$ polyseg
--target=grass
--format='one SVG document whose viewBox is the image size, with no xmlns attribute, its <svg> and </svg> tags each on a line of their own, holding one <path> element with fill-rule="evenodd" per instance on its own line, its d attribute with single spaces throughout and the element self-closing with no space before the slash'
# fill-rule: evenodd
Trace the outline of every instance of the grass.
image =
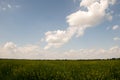
<svg viewBox="0 0 120 80">
<path fill-rule="evenodd" d="M 120 60 L 90 60 L 92 61 L 86 60 L 87 61 L 80 60 L 76 61 L 78 60 L 0 60 L 0 80 L 120 80 Z"/>
</svg>

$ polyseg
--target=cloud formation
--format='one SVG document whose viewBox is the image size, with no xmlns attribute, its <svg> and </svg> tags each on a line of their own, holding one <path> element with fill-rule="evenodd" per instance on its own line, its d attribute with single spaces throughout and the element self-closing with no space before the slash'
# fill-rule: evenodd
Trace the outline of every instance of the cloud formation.
<svg viewBox="0 0 120 80">
<path fill-rule="evenodd" d="M 116 41 L 120 41 L 120 37 L 114 37 L 113 40 Z"/>
<path fill-rule="evenodd" d="M 0 58 L 16 59 L 102 59 L 115 58 L 119 58 L 120 56 L 120 47 L 116 46 L 115 46 L 111 48 L 106 50 L 104 49 L 87 49 L 71 50 L 63 52 L 59 52 L 47 50 L 42 49 L 40 46 L 36 45 L 32 45 L 28 44 L 30 45 L 17 46 L 15 43 L 11 42 L 8 42 L 2 45 L 0 45 Z"/>
<path fill-rule="evenodd" d="M 9 3 L 7 6 L 8 8 L 12 8 L 12 7 Z"/>
<path fill-rule="evenodd" d="M 0 58 L 10 58 L 14 59 L 12 58 L 19 59 L 37 59 L 39 55 L 39 58 L 42 58 L 44 56 L 40 57 L 41 54 L 42 56 L 42 53 L 46 54 L 44 53 L 46 52 L 40 52 L 42 51 L 40 47 L 37 45 L 26 45 L 19 47 L 14 43 L 12 42 L 9 42 L 5 43 L 6 44 L 0 46 Z"/>
<path fill-rule="evenodd" d="M 112 30 L 116 30 L 120 29 L 120 26 L 118 25 L 114 25 L 112 28 Z"/>
<path fill-rule="evenodd" d="M 0 11 L 4 11 L 8 10 L 12 8 L 12 5 L 10 4 L 0 4 Z"/>
<path fill-rule="evenodd" d="M 109 7 L 109 5 L 113 5 L 115 4 L 115 0 L 82 0 L 80 4 L 80 7 L 83 8 L 83 7 L 87 10 L 79 10 L 73 13 L 66 17 L 67 21 L 67 22 L 69 25 L 69 27 L 65 30 L 63 30 L 49 31 L 45 33 L 45 42 L 49 43 L 45 46 L 45 49 L 48 49 L 52 47 L 59 47 L 66 43 L 75 35 L 77 37 L 78 37 L 82 36 L 87 28 L 93 27 L 98 24 L 102 22 L 101 21 L 105 20 L 105 19 L 109 20 L 112 19 L 112 14 L 111 16 L 110 12 L 106 12 L 106 11 Z"/>
<path fill-rule="evenodd" d="M 60 30 L 54 31 L 49 31 L 45 33 L 45 37 L 46 35 L 45 40 L 48 44 L 44 49 L 48 49 L 52 47 L 56 47 L 55 48 L 59 47 L 64 44 L 68 42 L 72 37 L 74 35 L 77 28 L 73 27 L 69 27 L 68 29 L 64 31 Z"/>
<path fill-rule="evenodd" d="M 11 3 L 15 1 L 13 0 L 12 0 L 9 2 L 8 2 L 5 0 L 1 1 L 0 2 L 0 11 L 4 11 L 9 10 L 16 8 L 20 8 L 20 5 L 13 4 Z"/>
<path fill-rule="evenodd" d="M 120 56 L 120 48 L 118 46 L 114 46 L 116 47 L 113 47 L 107 50 L 103 49 L 85 49 L 75 50 L 71 50 L 67 52 L 66 53 L 67 58 L 70 59 L 101 59 L 114 58 L 119 58 Z"/>
</svg>

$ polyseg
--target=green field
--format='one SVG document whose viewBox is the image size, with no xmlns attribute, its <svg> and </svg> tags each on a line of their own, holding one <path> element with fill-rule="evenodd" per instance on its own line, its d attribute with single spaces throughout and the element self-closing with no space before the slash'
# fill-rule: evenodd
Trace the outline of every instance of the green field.
<svg viewBox="0 0 120 80">
<path fill-rule="evenodd" d="M 120 60 L 85 60 L 87 61 L 80 60 L 76 61 L 78 60 L 0 60 L 0 80 L 120 80 Z"/>
</svg>

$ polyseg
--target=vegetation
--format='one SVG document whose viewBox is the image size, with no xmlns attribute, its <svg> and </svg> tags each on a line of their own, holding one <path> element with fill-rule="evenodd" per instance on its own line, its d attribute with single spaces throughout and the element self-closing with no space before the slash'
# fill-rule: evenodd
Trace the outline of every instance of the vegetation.
<svg viewBox="0 0 120 80">
<path fill-rule="evenodd" d="M 0 60 L 0 80 L 120 80 L 120 60 Z"/>
</svg>

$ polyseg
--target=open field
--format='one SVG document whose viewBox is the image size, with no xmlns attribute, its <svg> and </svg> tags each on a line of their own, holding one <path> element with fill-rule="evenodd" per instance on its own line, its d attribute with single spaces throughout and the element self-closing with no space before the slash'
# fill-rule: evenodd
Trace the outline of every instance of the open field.
<svg viewBox="0 0 120 80">
<path fill-rule="evenodd" d="M 0 80 L 120 80 L 120 60 L 89 60 L 91 61 L 85 60 L 87 61 L 80 60 L 76 61 L 78 60 L 0 60 Z"/>
</svg>

